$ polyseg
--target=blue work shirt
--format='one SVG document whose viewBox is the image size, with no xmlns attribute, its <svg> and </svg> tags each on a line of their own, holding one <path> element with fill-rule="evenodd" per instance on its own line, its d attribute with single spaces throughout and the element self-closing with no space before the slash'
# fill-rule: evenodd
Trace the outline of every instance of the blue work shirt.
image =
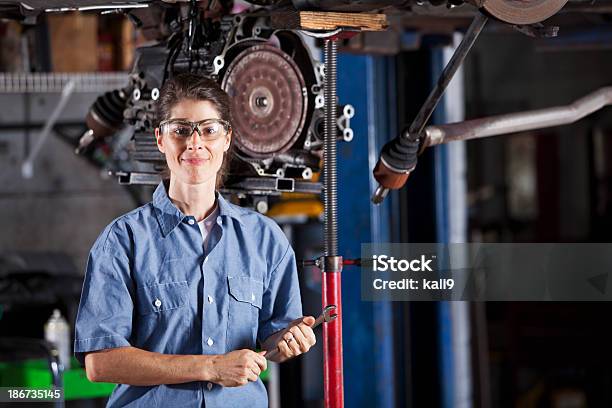
<svg viewBox="0 0 612 408">
<path fill-rule="evenodd" d="M 116 219 L 99 236 L 90 252 L 77 318 L 74 349 L 76 358 L 83 364 L 84 353 L 103 349 L 131 346 L 158 353 L 190 355 L 217 355 L 240 349 L 255 349 L 257 340 L 261 342 L 303 314 L 294 252 L 279 226 L 272 220 L 256 212 L 231 204 L 216 192 L 218 211 L 217 223 L 211 230 L 208 245 L 209 250 L 205 252 L 201 233 L 194 217 L 184 215 L 168 198 L 166 185 L 162 182 L 157 188 L 151 202 Z M 258 380 L 239 387 L 224 387 L 213 383 L 200 381 L 171 385 L 147 386 L 117 385 L 108 401 L 109 407 L 267 407 L 267 393 L 262 381 Z"/>
</svg>

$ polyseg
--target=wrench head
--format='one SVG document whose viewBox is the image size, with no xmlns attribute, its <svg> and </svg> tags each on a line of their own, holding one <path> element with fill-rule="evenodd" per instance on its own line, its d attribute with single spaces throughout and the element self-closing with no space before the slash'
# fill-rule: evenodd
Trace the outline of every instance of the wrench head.
<svg viewBox="0 0 612 408">
<path fill-rule="evenodd" d="M 324 308 L 323 312 L 324 320 L 325 322 L 329 322 L 337 318 L 337 314 L 335 313 L 336 307 L 337 309 L 336 305 L 329 305 Z"/>
</svg>

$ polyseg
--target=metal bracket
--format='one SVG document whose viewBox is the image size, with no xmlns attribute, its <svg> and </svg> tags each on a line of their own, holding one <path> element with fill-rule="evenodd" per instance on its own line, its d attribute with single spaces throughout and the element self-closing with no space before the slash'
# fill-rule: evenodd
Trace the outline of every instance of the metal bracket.
<svg viewBox="0 0 612 408">
<path fill-rule="evenodd" d="M 114 171 L 109 171 L 109 175 L 112 176 L 118 177 L 118 183 L 121 185 L 130 185 L 134 184 L 143 185 L 158 185 L 162 179 L 159 173 L 134 172 Z"/>
<path fill-rule="evenodd" d="M 352 129 L 350 125 L 350 120 L 353 116 L 354 118 L 355 110 L 352 105 L 348 104 L 343 107 L 342 115 L 338 118 L 337 123 L 338 127 L 342 134 L 344 142 L 350 142 L 353 138 L 354 134 Z"/>
<path fill-rule="evenodd" d="M 301 263 L 304 265 L 313 265 L 320 269 L 323 272 L 338 273 L 342 271 L 343 263 L 344 265 L 342 256 L 322 256 L 313 261 L 306 260 Z"/>
<path fill-rule="evenodd" d="M 341 27 L 331 31 L 316 31 L 300 30 L 300 32 L 307 36 L 320 39 L 327 40 L 332 40 L 349 39 L 362 32 L 362 30 L 351 28 L 345 28 Z"/>
</svg>

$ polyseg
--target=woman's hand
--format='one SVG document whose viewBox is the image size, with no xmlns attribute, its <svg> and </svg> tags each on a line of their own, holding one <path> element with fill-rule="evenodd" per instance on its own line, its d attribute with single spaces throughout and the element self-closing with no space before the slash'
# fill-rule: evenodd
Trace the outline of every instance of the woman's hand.
<svg viewBox="0 0 612 408">
<path fill-rule="evenodd" d="M 310 348 L 316 344 L 316 338 L 311 326 L 315 323 L 315 318 L 311 316 L 305 316 L 291 322 L 291 324 L 280 333 L 276 346 L 279 351 L 278 359 L 281 361 L 298 356 L 299 355 L 308 352 Z"/>
<path fill-rule="evenodd" d="M 240 349 L 225 354 L 213 356 L 210 381 L 226 387 L 235 387 L 245 385 L 250 381 L 253 382 L 257 380 L 261 372 L 265 370 L 267 366 L 267 362 L 264 356 L 267 351 L 256 352 L 246 349 Z"/>
</svg>

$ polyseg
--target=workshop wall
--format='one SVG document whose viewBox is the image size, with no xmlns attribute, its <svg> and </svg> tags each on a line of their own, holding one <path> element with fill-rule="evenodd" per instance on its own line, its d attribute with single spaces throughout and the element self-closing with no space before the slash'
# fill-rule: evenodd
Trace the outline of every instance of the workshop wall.
<svg viewBox="0 0 612 408">
<path fill-rule="evenodd" d="M 0 249 L 4 252 L 16 251 L 43 252 L 53 251 L 66 253 L 72 258 L 78 270 L 84 271 L 88 253 L 94 241 L 106 225 L 116 217 L 134 208 L 135 204 L 123 186 L 118 185 L 115 179 L 107 177 L 105 171 L 90 164 L 82 157 L 75 154 L 72 146 L 62 140 L 54 133 L 47 139 L 34 162 L 34 176 L 26 180 L 21 173 L 22 164 L 38 140 L 40 127 L 26 131 L 19 129 L 10 129 L 11 125 L 27 123 L 42 124 L 57 102 L 58 95 L 6 95 L 0 95 L 0 105 L 4 107 L 0 114 L 0 122 L 6 130 L 0 130 L 0 214 L 2 229 L 0 236 Z M 74 94 L 59 122 L 81 121 L 96 95 Z"/>
<path fill-rule="evenodd" d="M 571 125 L 467 142 L 470 219 L 470 242 L 609 242 L 611 237 L 612 211 L 608 198 L 612 180 L 609 150 L 612 118 L 612 109 L 605 108 Z M 479 378 L 480 386 L 490 393 L 491 407 L 571 406 L 610 406 L 612 399 L 610 391 L 609 347 L 612 331 L 600 319 L 612 312 L 609 302 L 488 302 L 482 305 L 486 315 L 486 327 L 474 330 L 487 345 L 486 378 Z M 561 28 L 560 37 L 543 48 L 544 42 L 521 35 L 486 32 L 478 41 L 466 64 L 467 118 L 471 118 L 565 105 L 610 84 L 612 54 L 592 44 L 578 48 L 572 41 L 574 34 Z"/>
<path fill-rule="evenodd" d="M 468 145 L 469 166 L 468 170 L 472 223 L 472 240 L 507 242 L 511 240 L 526 241 L 553 239 L 567 242 L 588 240 L 590 224 L 591 196 L 589 189 L 591 180 L 591 136 L 596 128 L 606 128 L 612 120 L 612 111 L 604 109 L 572 125 L 519 134 L 513 136 L 472 141 Z M 471 118 L 565 105 L 609 84 L 609 77 L 603 74 L 612 72 L 612 54 L 590 47 L 586 49 L 564 47 L 564 42 L 573 36 L 571 32 L 561 32 L 561 37 L 554 47 L 542 48 L 543 42 L 515 33 L 488 33 L 480 37 L 465 65 L 466 85 L 466 117 Z M 511 158 L 507 153 L 518 137 L 530 139 L 536 151 L 532 164 L 541 173 L 545 171 L 550 175 L 542 179 L 534 191 L 537 209 L 530 217 L 525 218 L 513 213 L 506 196 L 509 194 L 509 183 L 516 174 L 510 174 Z M 517 223 L 500 225 L 500 219 L 512 218 Z"/>
</svg>

